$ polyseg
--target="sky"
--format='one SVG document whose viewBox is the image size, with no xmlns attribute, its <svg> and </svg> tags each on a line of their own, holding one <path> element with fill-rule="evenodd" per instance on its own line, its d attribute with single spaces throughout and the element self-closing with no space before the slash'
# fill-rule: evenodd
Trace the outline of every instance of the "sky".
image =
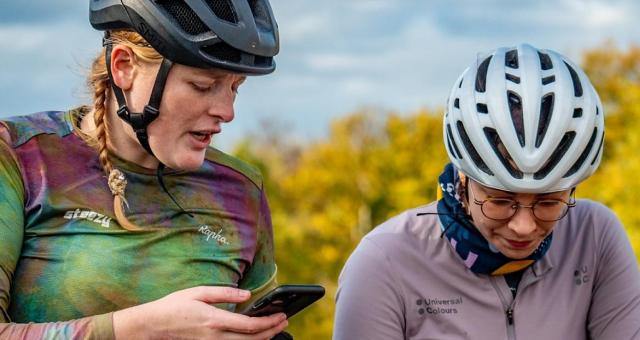
<svg viewBox="0 0 640 340">
<path fill-rule="evenodd" d="M 269 76 L 251 77 L 241 88 L 236 103 L 236 119 L 223 127 L 223 133 L 214 137 L 214 145 L 228 152 L 244 137 L 258 133 L 267 125 L 276 126 L 292 140 L 307 142 L 326 137 L 332 121 L 357 110 L 370 109 L 382 113 L 392 111 L 401 114 L 411 114 L 422 108 L 434 109 L 444 106 L 448 92 L 460 73 L 480 55 L 498 47 L 529 43 L 539 48 L 554 49 L 579 63 L 582 52 L 610 41 L 620 48 L 640 44 L 640 0 L 538 0 L 534 1 L 476 0 L 272 0 L 271 5 L 279 25 L 281 45 L 276 71 Z M 85 83 L 88 67 L 100 47 L 101 33 L 93 30 L 88 21 L 88 0 L 22 0 L 0 2 L 0 118 L 46 110 L 63 110 L 91 102 Z"/>
</svg>

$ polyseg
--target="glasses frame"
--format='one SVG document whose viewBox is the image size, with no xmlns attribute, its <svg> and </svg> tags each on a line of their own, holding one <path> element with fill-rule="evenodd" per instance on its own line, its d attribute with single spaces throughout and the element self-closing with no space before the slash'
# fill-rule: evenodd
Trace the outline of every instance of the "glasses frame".
<svg viewBox="0 0 640 340">
<path fill-rule="evenodd" d="M 532 210 L 532 214 L 535 219 L 541 222 L 555 222 L 560 220 L 566 216 L 571 208 L 576 207 L 575 192 L 575 188 L 572 189 L 570 193 L 570 198 L 568 202 L 564 200 L 552 198 L 535 200 L 529 205 L 525 205 L 514 199 L 503 197 L 496 197 L 489 195 L 483 200 L 478 200 L 473 192 L 469 182 L 467 186 L 468 191 L 473 194 L 473 200 L 474 204 L 479 205 L 482 213 L 486 218 L 496 221 L 508 221 L 516 215 L 520 208 L 529 208 Z M 555 201 L 564 203 L 567 207 L 567 208 L 561 216 L 553 220 L 547 220 L 539 218 L 535 213 L 535 206 L 542 201 Z M 511 208 L 513 212 L 510 216 L 502 219 L 498 219 L 487 216 L 484 210 L 484 205 L 485 203 L 496 199 L 513 201 Z"/>
</svg>

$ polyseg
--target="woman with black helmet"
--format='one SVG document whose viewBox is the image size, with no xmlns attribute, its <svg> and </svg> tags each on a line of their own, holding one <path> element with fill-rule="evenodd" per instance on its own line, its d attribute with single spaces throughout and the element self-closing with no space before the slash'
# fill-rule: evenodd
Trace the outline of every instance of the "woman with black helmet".
<svg viewBox="0 0 640 340">
<path fill-rule="evenodd" d="M 284 314 L 255 318 L 233 313 L 235 306 L 274 286 L 276 271 L 270 215 L 260 175 L 254 168 L 208 146 L 213 135 L 234 118 L 233 104 L 238 88 L 248 75 L 271 74 L 278 49 L 277 26 L 267 0 L 185 1 L 91 0 L 90 21 L 94 28 L 105 31 L 104 48 L 93 63 L 89 83 L 94 93 L 94 104 L 64 112 L 45 112 L 2 120 L 0 127 L 0 271 L 0 338 L 177 338 L 268 339 L 283 330 L 287 324 Z"/>
<path fill-rule="evenodd" d="M 640 272 L 629 242 L 619 221 L 609 209 L 598 203 L 574 198 L 576 186 L 596 170 L 602 157 L 604 134 L 604 113 L 598 96 L 589 80 L 579 67 L 558 53 L 525 45 L 508 48 L 499 48 L 468 67 L 455 83 L 449 97 L 443 125 L 444 143 L 451 161 L 440 176 L 440 199 L 432 204 L 407 211 L 376 228 L 363 239 L 346 264 L 339 279 L 334 335 L 336 339 L 640 339 Z"/>
</svg>

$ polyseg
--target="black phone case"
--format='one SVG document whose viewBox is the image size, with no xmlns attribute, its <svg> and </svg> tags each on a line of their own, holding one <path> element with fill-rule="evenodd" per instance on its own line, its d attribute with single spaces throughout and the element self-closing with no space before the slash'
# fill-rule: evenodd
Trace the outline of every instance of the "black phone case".
<svg viewBox="0 0 640 340">
<path fill-rule="evenodd" d="M 278 287 L 266 295 L 255 302 L 244 314 L 250 316 L 264 316 L 282 312 L 286 314 L 288 318 L 294 315 L 303 309 L 310 305 L 324 296 L 325 292 L 324 287 L 317 285 L 283 285 Z"/>
</svg>

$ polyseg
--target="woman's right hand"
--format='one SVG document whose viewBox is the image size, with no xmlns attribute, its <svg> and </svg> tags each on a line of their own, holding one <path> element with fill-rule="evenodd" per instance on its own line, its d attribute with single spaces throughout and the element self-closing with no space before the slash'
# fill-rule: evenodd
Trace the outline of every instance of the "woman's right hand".
<svg viewBox="0 0 640 340">
<path fill-rule="evenodd" d="M 248 291 L 227 287 L 199 286 L 178 291 L 157 300 L 145 304 L 114 312 L 113 317 L 113 326 L 116 339 L 126 339 L 130 338 L 145 339 L 269 339 L 285 329 L 288 323 L 285 314 L 281 313 L 263 317 L 251 317 L 223 310 L 210 305 L 217 303 L 240 303 L 249 299 L 250 295 Z"/>
</svg>

